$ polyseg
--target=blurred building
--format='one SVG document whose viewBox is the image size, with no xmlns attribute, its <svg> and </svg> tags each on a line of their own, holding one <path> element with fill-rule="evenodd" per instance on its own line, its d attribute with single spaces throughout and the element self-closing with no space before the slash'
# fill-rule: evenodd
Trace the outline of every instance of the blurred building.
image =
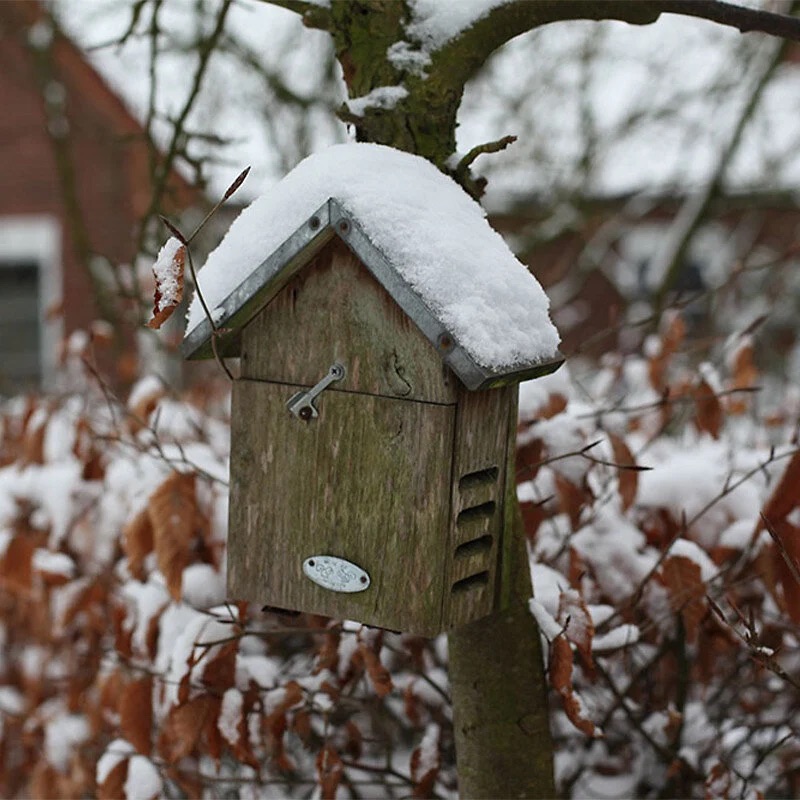
<svg viewBox="0 0 800 800">
<path fill-rule="evenodd" d="M 99 318 L 124 326 L 126 302 L 118 266 L 131 262 L 136 253 L 137 222 L 152 202 L 150 153 L 142 127 L 69 38 L 57 31 L 42 6 L 34 0 L 5 0 L 0 3 L 0 163 L 0 395 L 26 387 L 53 386 L 61 340 L 74 330 L 86 329 Z M 175 209 L 187 207 L 198 195 L 176 172 L 170 176 L 168 195 Z M 134 341 L 130 330 L 122 338 Z"/>
<path fill-rule="evenodd" d="M 612 348 L 634 349 L 642 336 L 624 340 L 631 332 L 629 322 L 646 318 L 653 312 L 653 300 L 668 283 L 659 258 L 667 238 L 675 235 L 673 224 L 684 204 L 692 198 L 675 194 L 657 196 L 642 194 L 579 199 L 559 208 L 533 200 L 517 204 L 512 210 L 492 216 L 492 221 L 546 287 L 551 300 L 554 319 L 562 335 L 564 354 L 598 356 Z M 798 347 L 800 296 L 800 197 L 788 192 L 727 193 L 714 199 L 678 263 L 663 297 L 663 306 L 680 308 L 691 339 L 699 345 L 712 343 L 752 325 L 758 332 L 763 365 L 779 365 Z M 645 324 L 639 333 L 650 332 Z"/>
</svg>

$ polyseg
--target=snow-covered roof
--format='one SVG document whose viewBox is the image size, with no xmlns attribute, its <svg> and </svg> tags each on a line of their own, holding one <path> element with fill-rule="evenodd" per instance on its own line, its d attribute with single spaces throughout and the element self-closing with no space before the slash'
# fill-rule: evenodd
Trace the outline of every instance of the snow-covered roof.
<svg viewBox="0 0 800 800">
<path fill-rule="evenodd" d="M 333 234 L 342 238 L 433 344 L 444 360 L 470 389 L 530 373 L 551 371 L 559 361 L 559 336 L 548 316 L 549 302 L 539 283 L 486 221 L 484 210 L 454 182 L 421 157 L 372 144 L 340 144 L 307 158 L 270 191 L 244 210 L 198 274 L 199 287 L 217 325 L 237 331 L 258 313 L 285 282 L 285 272 L 300 269 Z M 196 295 L 189 311 L 184 353 L 190 357 L 208 356 L 212 329 Z"/>
</svg>

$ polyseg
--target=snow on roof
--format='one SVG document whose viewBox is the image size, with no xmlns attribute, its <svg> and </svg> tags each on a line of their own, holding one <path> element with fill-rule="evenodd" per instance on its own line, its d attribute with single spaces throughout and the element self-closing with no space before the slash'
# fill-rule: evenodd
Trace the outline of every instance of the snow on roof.
<svg viewBox="0 0 800 800">
<path fill-rule="evenodd" d="M 335 146 L 307 158 L 277 185 L 242 212 L 197 276 L 201 290 L 213 316 L 221 315 L 220 304 L 321 207 L 332 197 L 355 218 L 372 244 L 380 251 L 403 280 L 476 363 L 493 371 L 552 361 L 557 355 L 559 336 L 548 316 L 549 301 L 537 281 L 511 252 L 500 235 L 489 226 L 482 208 L 451 180 L 423 158 L 380 145 L 350 144 Z M 205 320 L 197 295 L 189 308 L 187 336 Z"/>
</svg>

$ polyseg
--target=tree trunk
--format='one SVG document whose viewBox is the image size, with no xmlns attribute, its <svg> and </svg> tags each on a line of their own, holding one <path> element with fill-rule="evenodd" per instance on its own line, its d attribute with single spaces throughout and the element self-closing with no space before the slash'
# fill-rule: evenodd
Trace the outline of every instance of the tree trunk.
<svg viewBox="0 0 800 800">
<path fill-rule="evenodd" d="M 460 796 L 466 800 L 477 798 L 550 798 L 556 795 L 552 765 L 553 759 L 542 648 L 538 627 L 528 607 L 532 588 L 527 550 L 523 536 L 522 520 L 516 495 L 515 466 L 517 407 L 516 402 L 509 419 L 504 528 L 501 541 L 500 598 L 497 610 L 491 615 L 449 633 L 449 665 Z"/>
<path fill-rule="evenodd" d="M 449 633 L 449 655 L 460 797 L 470 800 L 474 798 L 551 798 L 556 795 L 552 767 L 552 752 L 539 630 L 525 602 L 517 601 L 511 607 Z"/>
</svg>

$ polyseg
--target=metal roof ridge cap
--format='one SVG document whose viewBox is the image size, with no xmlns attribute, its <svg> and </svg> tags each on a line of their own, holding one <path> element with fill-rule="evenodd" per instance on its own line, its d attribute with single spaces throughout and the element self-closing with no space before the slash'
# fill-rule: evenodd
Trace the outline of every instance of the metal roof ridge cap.
<svg viewBox="0 0 800 800">
<path fill-rule="evenodd" d="M 439 356 L 456 374 L 468 389 L 474 389 L 485 382 L 489 375 L 476 361 L 453 333 L 402 275 L 388 257 L 370 238 L 362 226 L 357 216 L 335 197 L 330 197 L 330 224 L 336 234 L 364 264 L 373 276 L 389 294 L 429 341 Z M 341 221 L 345 221 L 349 224 L 342 229 Z"/>
<path fill-rule="evenodd" d="M 331 230 L 331 197 L 310 215 L 226 295 L 223 300 L 210 309 L 212 314 L 218 309 L 223 309 L 224 313 L 216 322 L 216 330 L 207 316 L 185 334 L 181 344 L 181 353 L 184 358 L 189 358 L 206 345 L 219 329 L 223 327 L 256 293 L 278 275 L 286 265 L 327 231 Z M 281 252 L 288 249 L 293 252 L 287 257 L 277 258 Z M 245 285 L 258 283 L 257 288 L 252 289 Z M 268 275 L 258 275 L 267 269 Z M 318 222 L 316 226 L 311 225 L 316 218 Z M 199 277 L 202 272 L 202 268 L 198 272 Z"/>
</svg>

